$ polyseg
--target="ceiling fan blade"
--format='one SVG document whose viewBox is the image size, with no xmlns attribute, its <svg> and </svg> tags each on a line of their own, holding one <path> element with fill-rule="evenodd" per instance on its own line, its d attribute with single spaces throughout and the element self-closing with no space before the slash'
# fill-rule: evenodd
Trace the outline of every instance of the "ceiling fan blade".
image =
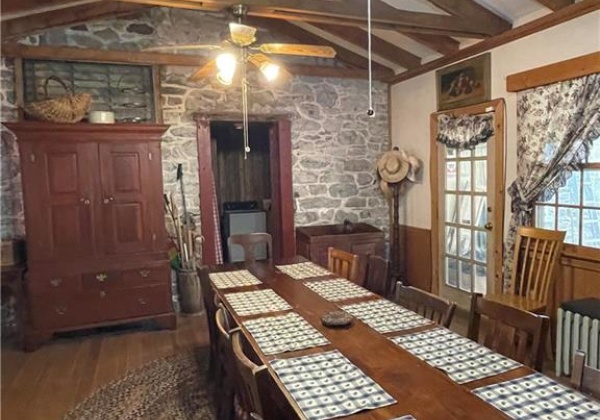
<svg viewBox="0 0 600 420">
<path fill-rule="evenodd" d="M 283 84 L 288 81 L 293 77 L 291 73 L 280 63 L 276 62 L 270 58 L 263 54 L 258 53 L 256 54 L 250 54 L 248 57 L 248 61 L 262 71 L 261 67 L 267 64 L 273 64 L 279 67 L 278 73 L 275 80 L 272 81 L 279 85 Z"/>
<path fill-rule="evenodd" d="M 232 42 L 241 47 L 248 46 L 256 41 L 255 34 L 257 30 L 255 27 L 250 26 L 232 22 L 229 24 L 230 34 Z"/>
<path fill-rule="evenodd" d="M 211 60 L 203 66 L 199 68 L 190 76 L 189 81 L 198 81 L 207 77 L 212 76 L 216 73 L 216 60 Z"/>
<path fill-rule="evenodd" d="M 259 45 L 258 48 L 261 52 L 275 54 L 306 56 L 315 57 L 332 58 L 336 56 L 336 51 L 332 47 L 315 45 L 297 44 L 268 43 Z"/>
<path fill-rule="evenodd" d="M 143 51 L 153 52 L 160 51 L 173 51 L 182 50 L 180 51 L 189 50 L 209 50 L 209 51 L 222 49 L 221 45 L 199 44 L 187 44 L 185 45 L 179 45 L 161 46 L 151 47 L 143 49 Z"/>
</svg>

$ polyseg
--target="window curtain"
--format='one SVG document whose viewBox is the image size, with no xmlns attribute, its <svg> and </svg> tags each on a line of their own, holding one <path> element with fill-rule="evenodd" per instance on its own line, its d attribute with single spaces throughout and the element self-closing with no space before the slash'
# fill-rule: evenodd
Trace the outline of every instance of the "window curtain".
<svg viewBox="0 0 600 420">
<path fill-rule="evenodd" d="M 509 187 L 512 215 L 505 244 L 504 273 L 504 288 L 510 287 L 510 272 L 512 267 L 516 232 L 518 226 L 532 226 L 533 220 L 534 202 L 539 199 L 547 200 L 553 196 L 557 189 L 565 185 L 573 170 L 577 170 L 587 157 L 593 140 L 600 136 L 600 73 L 518 92 L 517 105 L 518 140 L 517 147 L 517 178 Z"/>
<path fill-rule="evenodd" d="M 462 150 L 469 149 L 473 149 L 479 144 L 485 142 L 494 135 L 493 113 L 487 113 L 475 115 L 464 115 L 454 116 L 446 114 L 442 114 L 438 116 L 438 134 L 436 140 L 447 147 Z"/>
<path fill-rule="evenodd" d="M 211 182 L 213 202 L 212 203 L 213 213 L 214 233 L 214 240 L 215 256 L 216 264 L 223 264 L 223 252 L 220 229 L 220 220 L 219 222 L 220 215 L 218 206 L 217 193 L 214 173 L 211 170 L 210 174 L 211 178 L 210 182 Z"/>
</svg>

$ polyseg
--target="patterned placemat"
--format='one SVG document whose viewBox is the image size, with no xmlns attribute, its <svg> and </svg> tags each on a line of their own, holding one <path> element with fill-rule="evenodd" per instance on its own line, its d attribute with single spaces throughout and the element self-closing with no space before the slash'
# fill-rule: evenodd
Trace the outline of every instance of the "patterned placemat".
<svg viewBox="0 0 600 420">
<path fill-rule="evenodd" d="M 321 420 L 350 415 L 365 410 L 373 409 L 393 404 L 397 402 L 376 383 L 338 351 L 333 351 L 294 358 L 273 360 L 271 365 L 308 420 Z"/>
<path fill-rule="evenodd" d="M 265 355 L 269 355 L 321 346 L 329 344 L 329 342 L 318 330 L 313 327 L 304 319 L 296 313 L 290 313 L 285 315 L 260 318 L 243 322 L 244 325 L 254 338 L 262 351 Z"/>
<path fill-rule="evenodd" d="M 262 282 L 247 270 L 237 270 L 235 271 L 231 271 L 215 273 L 210 273 L 209 276 L 214 286 L 218 289 L 222 289 L 261 284 Z"/>
<path fill-rule="evenodd" d="M 291 306 L 271 289 L 264 289 L 255 291 L 231 293 L 224 295 L 225 299 L 229 302 L 234 311 L 240 316 L 243 316 L 282 311 L 291 309 Z"/>
<path fill-rule="evenodd" d="M 438 328 L 431 330 L 392 338 L 392 341 L 423 360 L 429 364 L 446 372 L 450 378 L 458 383 L 464 383 L 488 377 L 520 367 L 521 364 L 498 354 L 468 339 L 443 328 Z"/>
<path fill-rule="evenodd" d="M 500 410 L 513 419 L 572 419 L 583 420 L 600 419 L 600 404 L 577 392 L 563 386 L 541 374 L 536 372 L 527 376 L 475 389 L 472 392 L 485 401 Z"/>
<path fill-rule="evenodd" d="M 431 324 L 431 321 L 409 310 L 384 299 L 380 299 L 371 301 L 342 306 L 341 309 L 349 313 L 367 324 L 376 331 L 381 333 L 385 333 L 414 328 L 419 326 Z"/>
<path fill-rule="evenodd" d="M 304 284 L 325 299 L 332 302 L 373 295 L 374 294 L 360 286 L 344 278 L 333 279 L 305 282 Z"/>
<path fill-rule="evenodd" d="M 280 265 L 276 266 L 279 270 L 292 278 L 296 280 L 300 280 L 315 277 L 325 276 L 333 273 L 320 266 L 312 262 L 304 262 L 302 263 L 291 264 L 285 265 Z"/>
</svg>

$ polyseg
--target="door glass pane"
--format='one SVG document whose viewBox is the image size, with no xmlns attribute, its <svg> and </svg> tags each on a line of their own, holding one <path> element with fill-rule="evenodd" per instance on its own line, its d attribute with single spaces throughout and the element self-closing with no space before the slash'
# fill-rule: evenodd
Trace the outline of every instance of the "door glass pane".
<svg viewBox="0 0 600 420">
<path fill-rule="evenodd" d="M 457 222 L 457 218 L 456 197 L 458 197 L 454 194 L 446 194 L 445 212 L 446 214 L 446 222 L 455 223 Z"/>
<path fill-rule="evenodd" d="M 587 161 L 589 163 L 599 163 L 600 161 L 600 139 L 598 138 L 594 141 L 593 141 Z"/>
<path fill-rule="evenodd" d="M 447 162 L 446 165 L 446 190 L 456 190 L 457 178 L 457 163 L 455 162 Z"/>
<path fill-rule="evenodd" d="M 566 185 L 562 187 L 558 190 L 558 204 L 579 205 L 580 201 L 580 183 L 581 177 L 580 172 L 573 172 L 571 176 L 567 181 Z"/>
<path fill-rule="evenodd" d="M 462 227 L 459 231 L 459 255 L 464 258 L 471 258 L 471 229 L 462 229 Z"/>
<path fill-rule="evenodd" d="M 450 148 L 446 147 L 446 157 L 449 158 L 456 158 L 457 154 L 457 152 L 455 148 Z"/>
<path fill-rule="evenodd" d="M 485 142 L 477 145 L 474 150 L 474 156 L 479 157 L 483 156 L 487 156 L 487 142 Z"/>
<path fill-rule="evenodd" d="M 593 207 L 600 207 L 600 170 L 589 169 L 585 169 L 583 173 L 583 205 Z M 600 140 L 595 142 L 600 145 Z"/>
<path fill-rule="evenodd" d="M 471 263 L 460 261 L 459 284 L 460 289 L 471 293 L 472 281 L 472 275 L 473 267 Z"/>
<path fill-rule="evenodd" d="M 555 230 L 555 207 L 549 206 L 537 206 L 535 212 L 536 222 L 536 226 L 540 228 L 551 230 Z"/>
<path fill-rule="evenodd" d="M 464 158 L 468 158 L 472 156 L 472 151 L 468 149 L 464 150 L 461 150 L 459 153 L 459 157 Z"/>
<path fill-rule="evenodd" d="M 471 213 L 471 196 L 461 195 L 459 198 L 460 222 L 460 224 L 471 225 L 472 218 Z"/>
<path fill-rule="evenodd" d="M 445 272 L 445 283 L 450 286 L 454 287 L 458 287 L 458 260 L 451 258 L 446 257 L 445 260 L 446 267 Z"/>
<path fill-rule="evenodd" d="M 488 236 L 487 232 L 476 231 L 474 232 L 475 238 L 475 245 L 474 260 L 481 262 L 486 263 L 487 259 L 487 240 Z"/>
<path fill-rule="evenodd" d="M 485 294 L 487 287 L 487 267 L 484 265 L 475 264 L 475 275 L 474 288 L 473 293 L 480 293 Z"/>
<path fill-rule="evenodd" d="M 473 196 L 473 207 L 474 221 L 473 225 L 479 227 L 484 227 L 487 222 L 487 196 Z"/>
<path fill-rule="evenodd" d="M 585 246 L 597 248 L 600 248 L 600 210 L 595 210 L 587 209 L 583 210 L 583 214 L 582 245 Z M 600 144 L 600 143 L 599 141 L 595 142 Z"/>
<path fill-rule="evenodd" d="M 471 161 L 460 161 L 459 164 L 459 170 L 458 174 L 459 184 L 459 190 L 464 191 L 471 191 Z"/>
<path fill-rule="evenodd" d="M 487 162 L 484 160 L 478 160 L 474 162 L 474 191 L 479 192 L 485 192 L 487 189 Z"/>
<path fill-rule="evenodd" d="M 447 226 L 446 229 L 446 253 L 454 255 L 456 255 L 457 247 L 456 248 L 457 240 L 457 235 L 456 228 L 454 227 Z"/>
<path fill-rule="evenodd" d="M 579 209 L 573 208 L 569 208 L 559 207 L 558 209 L 557 230 L 562 231 L 566 231 L 565 243 L 575 244 L 579 244 L 579 216 L 580 214 Z"/>
</svg>

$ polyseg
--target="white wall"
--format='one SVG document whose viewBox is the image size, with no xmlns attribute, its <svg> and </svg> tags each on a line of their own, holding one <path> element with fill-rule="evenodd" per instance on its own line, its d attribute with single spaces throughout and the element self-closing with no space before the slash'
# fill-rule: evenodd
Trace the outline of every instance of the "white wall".
<svg viewBox="0 0 600 420">
<path fill-rule="evenodd" d="M 507 127 L 505 140 L 507 176 L 506 187 L 515 179 L 517 158 L 516 153 L 517 132 L 516 127 L 516 93 L 506 92 L 506 77 L 512 74 L 591 53 L 600 50 L 600 10 L 491 50 L 492 99 L 505 98 L 507 107 L 506 112 Z M 423 184 L 412 186 L 403 198 L 402 223 L 410 226 L 431 229 L 431 202 L 429 168 L 430 158 L 430 131 L 429 120 L 430 114 L 436 111 L 436 95 L 435 70 L 392 86 L 391 93 L 391 124 L 392 144 L 408 151 L 421 158 L 424 162 Z M 510 218 L 510 198 L 506 196 L 506 219 Z"/>
</svg>

